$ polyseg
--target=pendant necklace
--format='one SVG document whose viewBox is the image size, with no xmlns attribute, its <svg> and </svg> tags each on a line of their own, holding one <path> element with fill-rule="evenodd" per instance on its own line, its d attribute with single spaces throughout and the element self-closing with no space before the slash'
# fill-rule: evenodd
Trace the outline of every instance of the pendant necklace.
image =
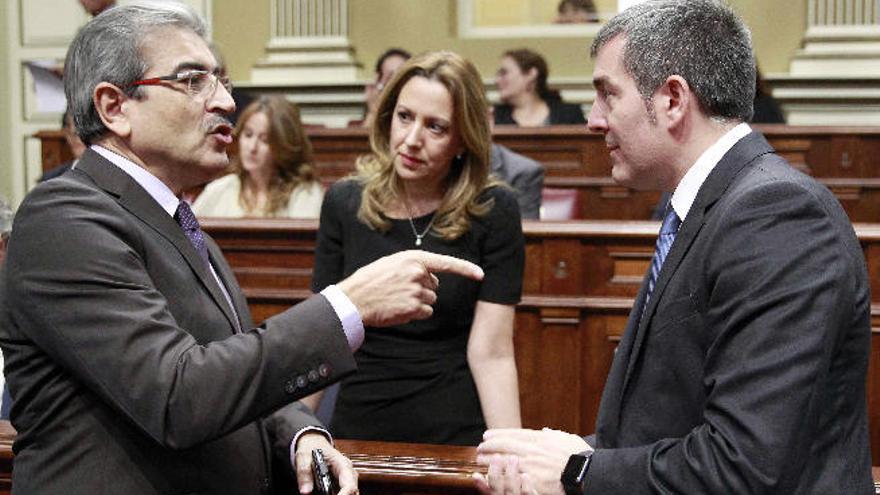
<svg viewBox="0 0 880 495">
<path fill-rule="evenodd" d="M 404 206 L 406 207 L 409 223 L 411 227 L 413 234 L 415 237 L 415 246 L 419 248 L 422 244 L 422 240 L 428 233 L 431 229 L 434 221 L 436 217 L 436 211 L 432 216 L 426 228 L 419 234 L 415 226 L 412 215 L 410 208 L 409 210 L 408 202 L 404 201 Z"/>
<path fill-rule="evenodd" d="M 415 226 L 411 215 L 407 216 L 413 233 L 415 237 L 415 246 L 420 247 L 422 243 L 422 239 L 426 236 L 432 227 L 434 221 L 435 215 L 433 215 L 428 225 L 421 234 L 418 233 Z"/>
</svg>

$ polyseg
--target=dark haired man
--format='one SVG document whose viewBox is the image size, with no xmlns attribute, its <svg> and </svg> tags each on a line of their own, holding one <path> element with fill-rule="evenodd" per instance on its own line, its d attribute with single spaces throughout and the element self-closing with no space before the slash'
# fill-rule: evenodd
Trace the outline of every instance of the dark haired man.
<svg viewBox="0 0 880 495">
<path fill-rule="evenodd" d="M 594 435 L 584 438 L 555 430 L 489 430 L 478 450 L 481 461 L 490 464 L 488 478 L 477 481 L 486 493 L 646 494 L 675 493 L 872 494 L 873 490 L 866 408 L 866 377 L 870 348 L 870 293 L 863 252 L 846 215 L 830 190 L 791 167 L 749 126 L 755 89 L 755 64 L 748 30 L 728 6 L 717 0 L 646 0 L 620 13 L 604 26 L 593 43 L 595 99 L 589 118 L 590 129 L 605 134 L 614 179 L 625 186 L 672 192 L 650 270 L 636 299 L 604 388 Z"/>
<path fill-rule="evenodd" d="M 89 148 L 72 171 L 37 186 L 19 206 L 4 271 L 0 271 L 0 346 L 6 359 L 5 372 L 14 401 L 10 418 L 16 430 L 14 483 L 16 494 L 247 494 L 276 492 L 277 469 L 296 473 L 300 493 L 312 492 L 311 451 L 321 447 L 344 495 L 357 493 L 357 477 L 350 461 L 332 447 L 316 420 L 294 401 L 355 371 L 352 353 L 363 339 L 363 325 L 382 326 L 430 316 L 437 282 L 431 270 L 448 270 L 479 279 L 480 268 L 460 260 L 422 252 L 405 252 L 376 261 L 336 285 L 255 327 L 238 284 L 217 245 L 203 233 L 182 193 L 225 171 L 232 127 L 227 118 L 234 109 L 230 88 L 206 42 L 204 22 L 187 7 L 174 1 L 117 6 L 96 16 L 80 30 L 69 49 L 65 65 L 65 89 L 78 134 Z"/>
<path fill-rule="evenodd" d="M 391 48 L 383 52 L 377 60 L 375 66 L 375 78 L 373 82 L 365 86 L 365 100 L 366 108 L 364 117 L 360 124 L 364 127 L 368 127 L 372 125 L 376 117 L 375 113 L 382 91 L 396 72 L 405 62 L 411 58 L 411 54 L 405 50 L 398 48 Z"/>
</svg>

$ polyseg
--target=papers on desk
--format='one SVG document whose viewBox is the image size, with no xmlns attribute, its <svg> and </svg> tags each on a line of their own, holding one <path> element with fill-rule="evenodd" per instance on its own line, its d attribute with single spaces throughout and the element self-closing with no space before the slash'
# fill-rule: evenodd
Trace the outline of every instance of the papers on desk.
<svg viewBox="0 0 880 495">
<path fill-rule="evenodd" d="M 61 113 L 65 110 L 66 104 L 66 100 L 64 92 L 63 82 L 57 73 L 58 62 L 54 60 L 33 60 L 25 63 L 30 72 L 34 82 L 34 87 L 37 104 L 37 112 L 42 113 Z"/>
</svg>

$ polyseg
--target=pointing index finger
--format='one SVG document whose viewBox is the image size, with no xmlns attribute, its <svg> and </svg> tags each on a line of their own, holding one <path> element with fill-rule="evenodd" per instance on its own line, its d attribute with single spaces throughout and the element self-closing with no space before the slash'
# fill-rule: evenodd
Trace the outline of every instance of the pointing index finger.
<svg viewBox="0 0 880 495">
<path fill-rule="evenodd" d="M 454 273 L 478 281 L 482 280 L 484 275 L 482 268 L 475 264 L 455 257 L 422 251 L 418 251 L 417 256 L 418 260 L 432 273 L 439 272 Z"/>
</svg>

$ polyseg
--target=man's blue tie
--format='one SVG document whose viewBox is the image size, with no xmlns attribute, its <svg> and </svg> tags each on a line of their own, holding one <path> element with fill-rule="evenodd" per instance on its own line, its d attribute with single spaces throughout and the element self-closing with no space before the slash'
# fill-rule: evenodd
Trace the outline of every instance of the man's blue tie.
<svg viewBox="0 0 880 495">
<path fill-rule="evenodd" d="M 676 234 L 681 222 L 671 205 L 669 204 L 667 213 L 663 221 L 656 243 L 654 255 L 652 260 L 650 277 L 648 283 L 648 288 L 643 309 L 646 308 L 652 294 L 663 264 L 675 239 Z"/>
<path fill-rule="evenodd" d="M 174 217 L 183 229 L 186 236 L 202 258 L 207 269 L 209 266 L 209 257 L 208 252 L 202 231 L 198 222 L 190 207 L 186 201 L 180 201 Z"/>
</svg>

